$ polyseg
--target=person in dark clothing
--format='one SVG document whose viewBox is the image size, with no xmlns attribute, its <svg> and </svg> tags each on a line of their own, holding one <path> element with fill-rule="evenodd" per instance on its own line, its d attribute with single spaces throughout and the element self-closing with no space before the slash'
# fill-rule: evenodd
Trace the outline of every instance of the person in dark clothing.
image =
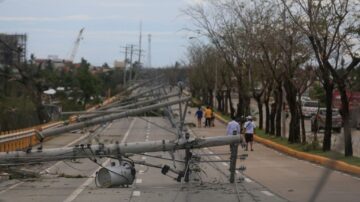
<svg viewBox="0 0 360 202">
<path fill-rule="evenodd" d="M 200 129 L 201 125 L 203 116 L 203 112 L 199 106 L 198 109 L 195 114 L 195 117 L 197 117 L 198 122 L 198 126 Z"/>
</svg>

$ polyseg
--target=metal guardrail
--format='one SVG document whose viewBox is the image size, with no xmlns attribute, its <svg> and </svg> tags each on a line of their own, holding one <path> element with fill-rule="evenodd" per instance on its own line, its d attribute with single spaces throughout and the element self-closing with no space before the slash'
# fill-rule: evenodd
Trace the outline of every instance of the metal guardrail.
<svg viewBox="0 0 360 202">
<path fill-rule="evenodd" d="M 63 121 L 58 121 L 56 122 L 52 122 L 45 124 L 35 126 L 23 129 L 1 132 L 0 135 L 0 152 L 6 152 L 19 150 L 23 150 L 28 148 L 39 143 L 39 141 L 35 134 L 39 131 L 42 131 L 47 129 L 54 128 L 67 124 Z M 104 101 L 101 105 L 97 105 L 87 110 L 88 111 L 92 111 L 96 109 L 100 106 L 102 105 L 106 105 L 112 103 L 118 97 L 114 96 Z M 77 118 L 77 116 L 73 116 L 69 117 L 68 122 L 71 123 L 76 122 Z"/>
<path fill-rule="evenodd" d="M 59 126 L 77 122 L 78 116 L 74 115 L 69 117 L 68 121 L 65 122 L 63 121 L 56 122 L 43 125 L 39 125 L 23 129 L 16 130 L 10 131 L 0 132 L 0 152 L 6 152 L 26 149 L 30 147 L 39 143 L 39 139 L 37 137 L 37 133 L 46 129 L 53 128 Z M 107 99 L 100 104 L 93 106 L 85 111 L 93 111 L 104 106 L 109 105 L 115 102 L 121 98 L 121 95 L 116 95 Z M 153 78 L 146 81 L 131 87 L 124 92 L 128 92 L 136 89 L 150 82 L 153 82 Z"/>
<path fill-rule="evenodd" d="M 0 144 L 10 141 L 18 139 L 27 137 L 31 136 L 35 133 L 35 129 L 31 129 L 31 130 L 20 132 L 15 133 L 13 134 L 9 134 L 1 136 L 0 140 Z"/>
<path fill-rule="evenodd" d="M 64 125 L 64 121 L 60 121 L 58 122 L 54 122 L 39 126 L 36 126 L 30 129 L 25 130 L 13 133 L 7 134 L 0 136 L 0 152 L 6 152 L 19 150 L 23 150 L 39 143 L 39 141 L 36 136 L 36 132 L 39 131 Z"/>
</svg>

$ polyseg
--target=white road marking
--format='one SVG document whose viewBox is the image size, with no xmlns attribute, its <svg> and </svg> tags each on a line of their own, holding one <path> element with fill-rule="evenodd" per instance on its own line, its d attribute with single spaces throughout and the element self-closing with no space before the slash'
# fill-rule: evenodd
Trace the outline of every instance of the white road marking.
<svg viewBox="0 0 360 202">
<path fill-rule="evenodd" d="M 208 151 L 209 154 L 215 154 L 211 151 Z"/>
<path fill-rule="evenodd" d="M 225 166 L 228 166 L 228 164 L 223 162 L 222 164 Z"/>
<path fill-rule="evenodd" d="M 138 184 L 142 183 L 142 179 L 136 179 L 136 183 Z"/>
<path fill-rule="evenodd" d="M 144 170 L 139 170 L 139 174 L 143 174 L 144 172 Z"/>
<path fill-rule="evenodd" d="M 87 137 L 90 134 L 85 134 L 87 135 L 84 135 L 73 141 L 62 147 L 63 148 L 69 147 L 70 146 L 78 142 L 79 142 Z M 59 164 L 63 162 L 64 161 L 58 161 L 58 162 L 46 169 L 40 172 L 40 174 L 50 173 L 50 172 L 53 168 L 58 166 Z M 107 126 L 106 130 L 108 128 Z M 109 126 L 111 125 L 110 123 Z"/>
<path fill-rule="evenodd" d="M 144 156 L 143 155 L 142 160 L 146 160 L 146 157 Z"/>
<path fill-rule="evenodd" d="M 86 134 L 81 136 L 77 139 L 76 139 L 73 141 L 62 147 L 63 148 L 68 147 L 86 138 L 89 134 Z M 42 171 L 39 173 L 42 174 L 49 173 L 51 169 L 52 169 L 60 164 L 63 161 L 58 161 L 58 162 Z M 16 184 L 15 184 L 4 190 L 0 191 L 0 195 L 8 191 L 17 187 L 18 186 L 23 184 L 25 182 L 20 182 Z M 112 125 L 112 123 L 110 123 L 106 128 L 106 129 Z"/>
<path fill-rule="evenodd" d="M 131 195 L 136 196 L 140 196 L 141 194 L 141 192 L 139 191 L 133 191 L 133 194 Z"/>
<path fill-rule="evenodd" d="M 20 185 L 24 183 L 25 182 L 20 182 L 18 183 L 17 183 L 4 190 L 0 192 L 0 194 L 2 194 L 10 190 L 15 188 Z"/>
<path fill-rule="evenodd" d="M 235 170 L 236 174 L 239 174 L 240 172 L 236 170 L 236 172 Z"/>
<path fill-rule="evenodd" d="M 92 184 L 93 178 L 89 178 L 82 184 L 64 200 L 64 202 L 71 202 L 75 199 L 76 199 L 79 194 L 89 185 L 90 185 L 91 182 Z M 108 159 L 101 165 L 103 166 L 107 165 L 110 161 L 112 159 Z M 95 176 L 96 174 L 96 173 L 100 167 L 99 168 L 90 176 Z"/>
<path fill-rule="evenodd" d="M 222 159 L 218 156 L 215 156 L 216 159 L 220 160 Z"/>
<path fill-rule="evenodd" d="M 89 178 L 82 184 L 63 201 L 66 202 L 71 202 L 76 199 L 81 192 L 95 179 L 93 178 Z M 136 120 L 136 118 L 134 118 L 129 127 L 129 128 L 125 134 L 121 142 L 122 143 L 124 143 L 125 142 L 133 127 Z M 111 160 L 112 159 L 108 159 L 102 164 L 102 168 L 103 167 L 107 165 Z M 96 170 L 91 176 L 95 176 L 97 171 L 101 168 L 100 165 Z"/>
<path fill-rule="evenodd" d="M 245 178 L 245 181 L 249 183 L 253 181 L 252 180 L 248 178 Z"/>
<path fill-rule="evenodd" d="M 261 191 L 262 193 L 268 196 L 274 196 L 274 194 L 270 193 L 272 192 L 266 191 Z"/>
</svg>

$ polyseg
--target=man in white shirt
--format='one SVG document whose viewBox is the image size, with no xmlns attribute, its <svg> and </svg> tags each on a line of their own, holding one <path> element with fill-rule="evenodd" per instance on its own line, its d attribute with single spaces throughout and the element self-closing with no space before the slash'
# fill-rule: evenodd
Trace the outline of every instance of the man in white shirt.
<svg viewBox="0 0 360 202">
<path fill-rule="evenodd" d="M 227 126 L 227 134 L 228 136 L 233 135 L 239 135 L 240 133 L 241 132 L 239 123 L 236 121 L 234 117 L 232 117 L 232 121 L 229 122 Z"/>
<path fill-rule="evenodd" d="M 256 127 L 255 123 L 252 121 L 252 117 L 248 115 L 247 120 L 244 124 L 245 134 L 246 147 L 245 151 L 249 150 L 248 149 L 248 145 L 250 142 L 250 148 L 252 152 L 253 150 L 253 138 L 254 130 Z"/>
</svg>

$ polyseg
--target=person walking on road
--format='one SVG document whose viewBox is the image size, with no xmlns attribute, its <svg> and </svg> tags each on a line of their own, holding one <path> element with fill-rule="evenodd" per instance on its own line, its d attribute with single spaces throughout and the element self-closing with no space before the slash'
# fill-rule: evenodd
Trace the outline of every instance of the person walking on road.
<svg viewBox="0 0 360 202">
<path fill-rule="evenodd" d="M 196 118 L 197 116 L 198 124 L 199 129 L 200 128 L 202 124 L 203 112 L 201 109 L 201 107 L 198 107 L 198 109 L 195 114 Z"/>
<path fill-rule="evenodd" d="M 227 136 L 235 135 L 239 135 L 241 131 L 240 126 L 240 125 L 235 119 L 235 117 L 232 117 L 232 121 L 229 122 L 227 126 Z"/>
<path fill-rule="evenodd" d="M 249 150 L 248 149 L 248 144 L 250 144 L 250 148 L 252 152 L 253 150 L 253 138 L 254 130 L 256 127 L 255 123 L 252 121 L 252 117 L 250 116 L 246 117 L 247 121 L 244 124 L 245 135 L 246 147 L 245 151 Z"/>
<path fill-rule="evenodd" d="M 206 106 L 208 107 L 206 108 L 204 113 L 205 117 L 205 127 L 211 127 L 211 123 L 212 109 L 211 111 L 210 106 Z"/>
</svg>

